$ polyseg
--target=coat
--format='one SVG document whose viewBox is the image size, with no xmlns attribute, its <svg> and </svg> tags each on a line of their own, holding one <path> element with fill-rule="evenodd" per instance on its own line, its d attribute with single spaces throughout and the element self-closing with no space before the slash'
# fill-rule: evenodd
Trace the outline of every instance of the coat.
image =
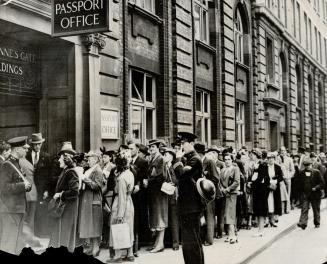
<svg viewBox="0 0 327 264">
<path fill-rule="evenodd" d="M 205 157 L 203 161 L 203 172 L 205 176 L 206 179 L 211 180 L 214 184 L 216 188 L 216 198 L 220 198 L 222 195 L 219 191 L 218 185 L 220 184 L 220 177 L 217 165 L 216 165 L 215 161 L 206 157 Z"/>
<path fill-rule="evenodd" d="M 42 200 L 43 198 L 43 194 L 46 190 L 47 191 L 49 192 L 50 180 L 51 166 L 50 159 L 50 155 L 44 151 L 40 151 L 38 163 L 34 166 L 34 181 L 36 188 L 38 196 L 38 200 Z M 26 159 L 33 165 L 32 156 L 32 151 L 30 150 L 26 155 Z"/>
<path fill-rule="evenodd" d="M 134 186 L 134 176 L 130 170 L 126 170 L 120 174 L 116 179 L 116 184 L 114 189 L 115 195 L 114 201 L 112 207 L 110 222 L 111 225 L 116 223 L 117 218 L 123 218 L 124 222 L 128 224 L 130 232 L 130 237 L 131 241 L 134 241 L 134 208 L 131 196 Z M 110 239 L 109 244 L 112 248 L 113 242 L 111 231 L 110 234 Z"/>
<path fill-rule="evenodd" d="M 308 171 L 311 173 L 310 178 L 308 189 L 305 187 L 305 183 L 306 177 L 307 179 L 306 172 L 308 170 L 303 170 L 300 172 L 299 179 L 299 193 L 306 196 L 308 199 L 313 200 L 320 200 L 321 198 L 321 190 L 324 190 L 324 181 L 319 171 L 320 170 L 312 169 Z M 312 188 L 316 188 L 313 192 Z"/>
<path fill-rule="evenodd" d="M 183 167 L 183 171 L 179 176 L 177 173 L 178 187 L 179 192 L 178 201 L 178 206 L 179 214 L 182 215 L 197 213 L 201 213 L 204 209 L 204 206 L 201 200 L 201 197 L 198 192 L 196 188 L 196 181 L 202 177 L 202 173 L 203 169 L 202 162 L 199 155 L 194 151 L 193 151 L 185 155 L 186 161 L 184 169 Z M 190 170 L 188 167 L 185 166 L 190 166 Z"/>
<path fill-rule="evenodd" d="M 19 175 L 17 171 L 13 168 L 12 164 L 21 172 L 21 168 L 19 164 L 19 160 L 12 156 L 10 156 L 8 160 L 3 163 L 2 166 L 0 178 L 0 197 L 3 204 L 0 207 L 0 213 L 20 213 L 24 214 L 26 211 L 26 202 L 27 204 L 25 185 L 23 179 Z"/>
<path fill-rule="evenodd" d="M 163 183 L 166 179 L 163 172 L 164 166 L 163 156 L 159 153 L 150 160 L 147 173 L 148 181 L 149 181 L 148 185 L 149 219 L 149 223 L 151 231 L 157 231 L 165 229 L 168 225 L 168 195 L 161 191 L 161 187 Z"/>
<path fill-rule="evenodd" d="M 102 201 L 102 193 L 103 177 L 101 168 L 97 163 L 88 178 L 84 179 L 82 185 L 82 189 L 80 192 L 79 203 L 79 224 L 78 229 L 80 238 L 91 238 L 100 237 L 102 233 L 103 222 Z"/>
<path fill-rule="evenodd" d="M 23 158 L 19 160 L 19 163 L 22 170 L 28 181 L 31 183 L 32 187 L 31 191 L 26 193 L 27 201 L 36 202 L 37 200 L 37 191 L 34 180 L 34 167 L 29 161 L 24 158 Z"/>
<path fill-rule="evenodd" d="M 76 243 L 77 228 L 78 206 L 78 194 L 79 182 L 77 173 L 71 168 L 65 168 L 60 175 L 56 186 L 55 193 L 59 193 L 62 192 L 61 198 L 65 205 L 64 211 L 61 218 L 53 218 L 53 227 L 50 239 L 49 246 L 55 247 L 66 246 L 70 252 L 74 251 Z"/>
</svg>

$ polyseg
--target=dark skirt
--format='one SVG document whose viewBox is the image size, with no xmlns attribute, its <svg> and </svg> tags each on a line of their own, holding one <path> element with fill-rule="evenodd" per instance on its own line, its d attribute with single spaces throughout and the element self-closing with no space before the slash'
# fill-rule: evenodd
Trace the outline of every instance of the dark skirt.
<svg viewBox="0 0 327 264">
<path fill-rule="evenodd" d="M 256 216 L 261 216 L 265 217 L 268 216 L 268 194 L 269 194 L 268 190 L 260 189 L 255 190 L 254 188 L 252 195 L 253 199 L 253 214 Z"/>
</svg>

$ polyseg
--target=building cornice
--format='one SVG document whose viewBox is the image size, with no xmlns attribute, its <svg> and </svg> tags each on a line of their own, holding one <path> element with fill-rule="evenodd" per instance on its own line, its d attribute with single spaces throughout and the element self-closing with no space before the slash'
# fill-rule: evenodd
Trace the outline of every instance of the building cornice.
<svg viewBox="0 0 327 264">
<path fill-rule="evenodd" d="M 18 1 L 13 1 L 8 4 L 8 6 L 13 6 L 18 7 L 37 14 L 46 18 L 49 20 L 51 19 L 51 0 L 20 0 Z"/>
<path fill-rule="evenodd" d="M 298 52 L 302 53 L 303 56 L 313 65 L 320 70 L 323 74 L 327 75 L 327 71 L 319 62 L 315 60 L 309 52 L 303 48 L 299 42 L 290 34 L 284 26 L 274 15 L 266 6 L 258 5 L 257 4 L 254 8 L 254 13 L 259 16 L 263 16 L 271 23 L 281 32 L 281 36 L 283 36 Z"/>
</svg>

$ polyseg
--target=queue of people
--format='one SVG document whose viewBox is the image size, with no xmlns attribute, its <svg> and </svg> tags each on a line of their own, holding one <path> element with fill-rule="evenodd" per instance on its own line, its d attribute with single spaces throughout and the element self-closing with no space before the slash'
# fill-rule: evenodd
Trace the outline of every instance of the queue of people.
<svg viewBox="0 0 327 264">
<path fill-rule="evenodd" d="M 177 251 L 181 243 L 185 263 L 204 263 L 203 246 L 213 245 L 215 239 L 224 239 L 225 243 L 234 244 L 238 242 L 238 232 L 242 229 L 258 228 L 255 237 L 263 237 L 265 228 L 277 226 L 283 214 L 287 214 L 296 207 L 302 208 L 298 226 L 303 229 L 307 228 L 310 203 L 313 209 L 315 227 L 320 228 L 320 204 L 326 190 L 325 180 L 327 176 L 327 159 L 324 153 L 310 153 L 301 147 L 297 154 L 290 154 L 284 146 L 279 151 L 269 152 L 257 148 L 249 150 L 245 147 L 237 151 L 230 147 L 205 146 L 202 142 L 195 142 L 196 135 L 186 132 L 179 132 L 171 146 L 159 139 L 150 140 L 147 146 L 130 141 L 125 145 L 121 145 L 118 150 L 107 150 L 103 148 L 85 153 L 77 153 L 70 142 L 65 141 L 54 159 L 41 148 L 45 140 L 40 133 L 33 134 L 28 142 L 27 137 L 19 137 L 0 142 L 0 235 L 0 249 L 17 255 L 24 246 L 40 247 L 40 238 L 50 238 L 49 246 L 55 247 L 66 246 L 71 253 L 77 247 L 82 246 L 85 253 L 89 255 L 98 256 L 101 248 L 109 248 L 109 263 L 133 262 L 141 246 L 147 246 L 150 253 L 155 254 L 164 251 L 168 244 Z M 111 226 L 124 223 L 128 226 L 129 248 L 117 248 L 115 238 L 111 231 Z"/>
</svg>

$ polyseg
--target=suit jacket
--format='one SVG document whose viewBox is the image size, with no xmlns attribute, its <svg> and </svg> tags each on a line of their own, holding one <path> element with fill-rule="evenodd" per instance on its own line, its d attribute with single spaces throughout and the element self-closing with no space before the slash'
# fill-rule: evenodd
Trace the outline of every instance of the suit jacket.
<svg viewBox="0 0 327 264">
<path fill-rule="evenodd" d="M 178 191 L 179 189 L 178 203 L 179 213 L 182 215 L 203 212 L 204 206 L 202 203 L 201 198 L 196 188 L 196 181 L 202 177 L 202 173 L 203 169 L 202 162 L 199 155 L 194 151 L 193 151 L 185 155 L 186 163 L 183 172 L 179 176 L 177 173 L 178 181 Z M 189 169 L 185 167 L 187 166 L 192 167 Z"/>
<path fill-rule="evenodd" d="M 134 180 L 136 186 L 137 185 L 143 186 L 143 179 L 147 178 L 146 177 L 147 172 L 148 168 L 148 162 L 143 158 L 139 156 L 138 156 L 133 164 L 131 164 L 131 168 L 130 169 L 132 172 L 134 176 Z"/>
<path fill-rule="evenodd" d="M 50 155 L 44 151 L 40 151 L 38 163 L 34 166 L 34 181 L 37 191 L 39 201 L 40 200 L 42 200 L 44 191 L 50 191 L 51 179 L 51 168 Z M 26 159 L 32 164 L 33 164 L 32 157 L 32 151 L 30 150 L 26 155 Z"/>
<path fill-rule="evenodd" d="M 218 168 L 215 162 L 215 161 L 212 160 L 205 157 L 203 161 L 203 172 L 205 176 L 205 178 L 213 182 L 216 188 L 216 197 L 221 197 L 221 193 L 219 193 L 219 190 L 218 185 L 220 181 L 220 176 L 218 170 Z"/>
<path fill-rule="evenodd" d="M 324 188 L 324 181 L 319 171 L 315 169 L 312 169 L 311 171 L 309 191 L 305 189 L 304 183 L 307 178 L 306 174 L 306 170 L 302 170 L 300 173 L 299 178 L 299 192 L 309 198 L 314 200 L 321 199 L 321 192 Z M 314 191 L 312 191 L 312 187 L 313 188 L 317 189 Z"/>
<path fill-rule="evenodd" d="M 25 213 L 26 209 L 26 194 L 25 185 L 23 180 L 13 166 L 8 162 L 3 162 L 2 164 L 0 178 L 0 194 L 1 202 L 5 205 L 0 207 L 1 212 L 6 213 Z M 21 170 L 19 163 L 19 160 L 12 156 L 8 159 L 20 172 Z"/>
<path fill-rule="evenodd" d="M 163 159 L 162 155 L 159 153 L 154 158 L 150 160 L 147 172 L 147 177 L 149 181 L 149 184 L 148 189 L 154 191 L 152 190 L 157 190 L 161 192 L 161 186 L 164 181 L 165 181 L 165 177 L 163 173 L 164 162 Z"/>
</svg>

